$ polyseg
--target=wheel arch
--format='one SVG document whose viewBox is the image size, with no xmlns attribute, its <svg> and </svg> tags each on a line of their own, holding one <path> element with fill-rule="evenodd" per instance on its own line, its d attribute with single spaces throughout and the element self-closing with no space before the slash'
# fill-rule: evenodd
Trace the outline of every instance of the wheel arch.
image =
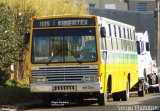
<svg viewBox="0 0 160 111">
<path fill-rule="evenodd" d="M 112 89 L 112 78 L 111 74 L 109 74 L 107 84 L 107 92 L 111 93 Z"/>
</svg>

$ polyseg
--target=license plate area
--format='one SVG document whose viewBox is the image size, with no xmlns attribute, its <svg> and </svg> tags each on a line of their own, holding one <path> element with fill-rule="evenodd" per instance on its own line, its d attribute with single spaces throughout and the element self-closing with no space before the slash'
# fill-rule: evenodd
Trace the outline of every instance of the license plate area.
<svg viewBox="0 0 160 111">
<path fill-rule="evenodd" d="M 62 91 L 60 92 L 65 91 L 63 92 L 68 91 L 76 91 L 77 90 L 77 86 L 73 85 L 56 85 L 58 86 L 53 86 L 52 90 L 53 88 L 53 91 Z"/>
</svg>

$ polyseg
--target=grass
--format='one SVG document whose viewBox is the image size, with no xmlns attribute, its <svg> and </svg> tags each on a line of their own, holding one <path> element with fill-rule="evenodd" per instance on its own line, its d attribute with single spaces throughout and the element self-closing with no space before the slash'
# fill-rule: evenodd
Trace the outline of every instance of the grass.
<svg viewBox="0 0 160 111">
<path fill-rule="evenodd" d="M 36 98 L 29 92 L 29 88 L 8 88 L 0 87 L 0 105 L 12 104 L 19 103 L 24 103 L 29 102 L 34 100 Z"/>
</svg>

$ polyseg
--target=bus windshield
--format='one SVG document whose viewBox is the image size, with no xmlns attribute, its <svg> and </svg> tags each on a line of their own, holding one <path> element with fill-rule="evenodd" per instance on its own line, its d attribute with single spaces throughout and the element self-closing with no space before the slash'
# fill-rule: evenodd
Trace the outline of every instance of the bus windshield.
<svg viewBox="0 0 160 111">
<path fill-rule="evenodd" d="M 56 63 L 77 62 L 81 63 L 84 62 L 93 62 L 97 61 L 97 52 L 96 45 L 95 28 L 60 28 L 58 29 L 35 29 L 33 30 L 32 49 L 32 53 L 31 60 L 32 58 L 32 63 L 41 63 L 45 64 Z"/>
</svg>

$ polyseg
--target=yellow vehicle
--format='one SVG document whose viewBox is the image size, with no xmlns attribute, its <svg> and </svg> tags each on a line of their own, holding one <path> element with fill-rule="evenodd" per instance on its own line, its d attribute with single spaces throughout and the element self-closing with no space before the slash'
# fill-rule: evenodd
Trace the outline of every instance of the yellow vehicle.
<svg viewBox="0 0 160 111">
<path fill-rule="evenodd" d="M 88 15 L 82 16 L 65 15 L 61 16 L 54 16 L 37 18 L 33 18 L 31 27 L 30 36 L 30 46 L 29 50 L 30 54 L 30 72 L 31 76 L 30 81 L 30 89 L 31 93 L 40 94 L 42 95 L 43 101 L 48 103 L 55 100 L 60 99 L 67 99 L 70 101 L 82 102 L 85 98 L 97 98 L 99 105 L 106 105 L 108 94 L 112 94 L 113 100 L 119 101 L 120 99 L 126 101 L 129 97 L 129 91 L 138 81 L 138 75 L 137 56 L 135 38 L 135 29 L 133 26 L 122 23 L 105 18 L 96 16 Z"/>
</svg>

